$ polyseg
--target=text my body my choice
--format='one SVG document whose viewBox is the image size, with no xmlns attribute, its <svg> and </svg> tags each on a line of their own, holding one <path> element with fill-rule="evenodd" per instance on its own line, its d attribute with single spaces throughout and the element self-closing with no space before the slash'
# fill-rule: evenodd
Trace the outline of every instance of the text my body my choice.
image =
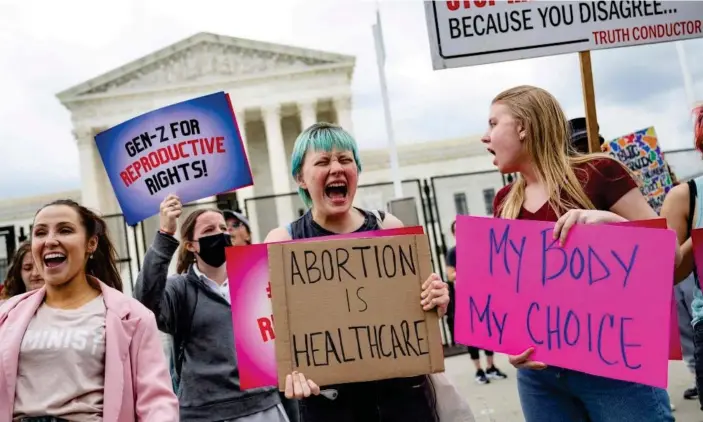
<svg viewBox="0 0 703 422">
<path fill-rule="evenodd" d="M 521 289 L 534 293 L 540 289 L 548 289 L 552 286 L 558 287 L 557 283 L 581 283 L 589 288 L 595 288 L 602 283 L 614 283 L 619 288 L 626 289 L 637 260 L 639 245 L 635 244 L 627 251 L 618 251 L 600 246 L 598 250 L 588 245 L 558 247 L 559 239 L 553 239 L 553 228 L 539 230 L 539 236 L 510 238 L 510 224 L 505 224 L 502 234 L 496 235 L 497 229 L 492 227 L 487 232 L 487 242 L 489 246 L 488 277 L 499 276 L 504 281 L 513 280 L 514 289 L 502 289 L 501 296 L 489 294 L 479 296 L 469 295 L 470 331 L 483 330 L 500 345 L 506 332 L 517 330 L 527 333 L 533 345 L 545 345 L 549 351 L 566 347 L 578 347 L 596 355 L 601 362 L 607 365 L 623 365 L 630 369 L 638 369 L 642 364 L 634 363 L 629 354 L 631 349 L 642 347 L 627 336 L 628 326 L 634 319 L 632 315 L 617 315 L 607 312 L 595 312 L 580 310 L 557 304 L 547 304 L 542 301 L 519 301 L 509 304 L 511 300 L 502 294 L 520 296 Z M 523 255 L 528 251 L 538 251 L 538 256 L 531 255 L 531 267 L 523 264 Z M 512 324 L 510 316 L 514 311 L 520 314 Z M 520 286 L 523 279 L 533 283 L 528 286 Z"/>
</svg>

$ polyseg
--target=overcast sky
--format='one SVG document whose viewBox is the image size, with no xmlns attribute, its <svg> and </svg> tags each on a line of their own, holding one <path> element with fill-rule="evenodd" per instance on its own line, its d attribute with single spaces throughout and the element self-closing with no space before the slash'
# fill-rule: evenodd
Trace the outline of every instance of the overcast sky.
<svg viewBox="0 0 703 422">
<path fill-rule="evenodd" d="M 199 32 L 207 32 L 355 55 L 358 60 L 353 81 L 354 131 L 362 147 L 386 143 L 371 27 L 377 2 L 364 0 L 222 0 L 218 1 L 134 0 L 104 1 L 0 0 L 0 96 L 0 195 L 1 199 L 79 188 L 78 152 L 71 134 L 70 116 L 55 97 L 56 93 Z M 432 71 L 423 4 L 418 0 L 380 2 L 387 56 L 387 71 L 394 128 L 398 142 L 432 141 L 484 132 L 490 99 L 503 89 L 519 84 L 536 84 L 555 94 L 571 117 L 584 116 L 577 54 L 439 71 Z M 682 77 L 674 43 L 592 52 L 599 121 L 602 135 L 611 138 L 654 125 L 665 150 L 689 147 L 692 136 Z M 703 100 L 703 39 L 684 42 L 698 98 Z"/>
</svg>

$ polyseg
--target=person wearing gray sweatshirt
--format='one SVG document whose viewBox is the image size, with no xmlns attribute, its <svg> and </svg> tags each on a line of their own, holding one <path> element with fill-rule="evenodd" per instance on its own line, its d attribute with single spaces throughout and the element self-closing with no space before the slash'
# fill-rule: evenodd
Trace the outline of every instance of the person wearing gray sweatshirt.
<svg viewBox="0 0 703 422">
<path fill-rule="evenodd" d="M 161 204 L 160 229 L 146 254 L 134 291 L 134 296 L 155 314 L 160 330 L 172 335 L 177 352 L 176 367 L 179 378 L 178 394 L 181 420 L 187 422 L 289 422 L 278 391 L 273 387 L 241 391 L 236 358 L 225 259 L 225 247 L 232 244 L 222 212 L 215 209 L 198 209 L 187 217 L 180 230 L 181 244 L 174 236 L 182 207 L 179 197 L 170 194 Z M 176 275 L 168 276 L 169 264 L 180 245 Z"/>
</svg>

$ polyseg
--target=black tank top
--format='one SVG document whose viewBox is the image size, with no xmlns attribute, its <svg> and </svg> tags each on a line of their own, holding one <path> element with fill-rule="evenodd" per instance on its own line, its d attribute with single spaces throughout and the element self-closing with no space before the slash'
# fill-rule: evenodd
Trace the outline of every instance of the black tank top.
<svg viewBox="0 0 703 422">
<path fill-rule="evenodd" d="M 313 220 L 311 210 L 308 210 L 304 215 L 288 225 L 288 232 L 293 240 L 320 237 L 339 234 L 327 230 L 318 224 Z M 367 211 L 359 208 L 355 208 L 364 215 L 364 222 L 355 232 L 361 232 L 379 230 L 381 229 L 381 224 L 385 218 L 385 211 L 377 211 L 381 221 L 379 222 L 374 212 Z"/>
</svg>

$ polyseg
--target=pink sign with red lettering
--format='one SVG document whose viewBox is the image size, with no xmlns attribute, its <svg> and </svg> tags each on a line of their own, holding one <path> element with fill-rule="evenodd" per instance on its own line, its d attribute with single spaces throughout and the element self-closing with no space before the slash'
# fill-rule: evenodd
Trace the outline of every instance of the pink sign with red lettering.
<svg viewBox="0 0 703 422">
<path fill-rule="evenodd" d="M 227 268 L 230 289 L 233 329 L 241 389 L 247 389 L 270 386 L 278 387 L 275 340 L 268 259 L 267 244 L 254 244 L 256 245 L 230 247 L 226 248 Z M 302 239 L 294 242 L 322 241 L 342 238 L 377 237 L 424 234 L 424 229 L 419 226 L 363 232 L 319 238 Z"/>
<path fill-rule="evenodd" d="M 533 359 L 547 364 L 611 378 L 665 388 L 667 384 L 672 288 L 677 242 L 675 233 L 670 230 L 609 225 L 577 225 L 572 228 L 565 246 L 561 247 L 553 238 L 554 223 L 461 216 L 457 216 L 456 338 L 459 343 L 514 355 L 534 346 Z"/>
</svg>

